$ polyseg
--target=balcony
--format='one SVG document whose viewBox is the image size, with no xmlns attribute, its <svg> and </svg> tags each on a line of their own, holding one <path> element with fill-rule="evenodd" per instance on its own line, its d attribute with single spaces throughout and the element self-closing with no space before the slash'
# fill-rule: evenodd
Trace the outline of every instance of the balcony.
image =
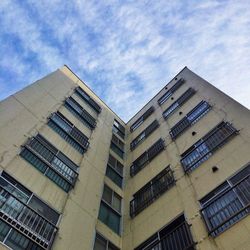
<svg viewBox="0 0 250 250">
<path fill-rule="evenodd" d="M 2 187 L 0 187 L 0 219 L 22 234 L 45 250 L 50 248 L 55 236 L 58 229 L 55 225 L 38 213 L 24 202 L 18 199 L 11 193 Z"/>
</svg>

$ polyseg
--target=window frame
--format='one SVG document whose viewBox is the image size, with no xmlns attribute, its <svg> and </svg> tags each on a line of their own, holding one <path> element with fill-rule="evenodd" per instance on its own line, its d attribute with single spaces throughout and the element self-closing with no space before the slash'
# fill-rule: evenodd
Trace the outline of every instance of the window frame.
<svg viewBox="0 0 250 250">
<path fill-rule="evenodd" d="M 106 241 L 105 243 L 106 247 L 105 245 L 105 250 L 110 250 L 110 246 L 111 248 L 112 246 L 113 250 L 121 250 L 116 246 L 109 240 L 103 236 L 103 235 L 96 231 L 94 245 L 93 250 L 95 250 L 95 244 L 97 236 L 97 235 L 102 239 L 100 240 Z"/>
<path fill-rule="evenodd" d="M 165 120 L 167 119 L 177 110 L 189 100 L 196 92 L 196 90 L 194 88 L 190 87 L 174 102 L 166 109 L 163 111 L 162 115 Z M 167 116 L 166 114 L 167 112 Z"/>
<path fill-rule="evenodd" d="M 234 128 L 232 124 L 228 122 L 222 121 L 205 135 L 190 147 L 184 152 L 181 155 L 181 157 L 180 161 L 185 173 L 187 173 L 191 172 L 197 168 L 204 162 L 209 158 L 221 147 L 225 144 L 233 137 L 237 135 L 239 131 Z M 226 132 L 221 129 L 228 129 L 228 135 L 227 135 L 222 139 L 218 140 L 219 143 L 211 148 L 211 145 L 206 145 L 206 142 L 214 136 L 216 135 L 219 139 L 219 136 L 215 133 L 219 133 L 221 130 L 224 134 Z M 192 164 L 188 163 L 183 163 L 189 158 L 193 160 Z M 191 157 L 193 153 L 199 157 Z"/>
<path fill-rule="evenodd" d="M 89 129 L 94 130 L 96 126 L 96 119 L 87 112 L 71 95 L 70 97 L 66 98 L 64 102 L 64 106 L 80 120 L 83 124 L 89 128 Z M 77 108 L 74 107 L 77 106 Z M 73 106 L 72 104 L 73 102 Z"/>
<path fill-rule="evenodd" d="M 140 127 L 145 120 L 152 114 L 155 110 L 154 106 L 151 106 L 151 107 L 147 109 L 144 113 L 144 114 L 141 115 L 130 127 L 130 131 L 131 133 L 135 131 L 138 127 Z"/>
<path fill-rule="evenodd" d="M 173 141 L 174 140 L 176 139 L 182 134 L 189 128 L 196 123 L 206 115 L 212 108 L 212 106 L 206 101 L 203 100 L 197 104 L 192 110 L 188 112 L 186 116 L 184 117 L 171 128 L 169 133 Z M 206 105 L 205 109 L 200 113 L 193 118 L 191 120 L 190 116 L 192 116 L 195 111 L 199 110 L 200 107 L 205 104 Z"/>
<path fill-rule="evenodd" d="M 221 184 L 212 190 L 199 200 L 200 206 L 201 207 L 200 212 L 207 229 L 209 235 L 213 237 L 217 237 L 222 233 L 226 231 L 235 224 L 242 220 L 250 214 L 250 195 L 246 198 L 249 200 L 243 200 L 239 191 L 242 192 L 243 189 L 242 184 L 247 186 L 248 190 L 250 186 L 250 162 L 230 177 L 228 178 Z M 212 206 L 216 204 L 220 204 L 220 211 L 223 211 L 223 217 L 219 217 L 219 224 L 215 226 L 212 225 L 210 219 L 207 215 L 207 209 Z M 221 203 L 226 204 L 226 196 L 230 193 L 234 194 L 234 199 L 230 204 L 234 201 L 234 206 L 231 205 L 230 209 L 225 212 L 228 206 L 222 206 Z M 240 175 L 240 180 L 238 179 L 235 183 L 231 180 Z M 235 202 L 237 200 L 242 207 L 236 206 Z M 214 212 L 214 208 L 211 217 L 216 215 L 219 212 Z M 248 173 L 241 176 L 246 170 Z M 242 188 L 237 189 L 239 185 Z M 220 220 L 224 217 L 227 219 Z M 230 210 L 230 215 L 228 214 Z"/>
<path fill-rule="evenodd" d="M 138 173 L 150 162 L 159 154 L 165 149 L 164 139 L 160 138 L 135 160 L 133 162 L 131 166 L 130 167 L 130 176 L 133 177 Z M 140 163 L 141 160 L 143 160 L 143 163 Z M 137 163 L 139 162 L 140 164 Z"/>
<path fill-rule="evenodd" d="M 7 219 L 1 216 L 1 220 L 11 228 L 8 230 L 13 230 L 19 232 L 21 235 L 40 247 L 44 249 L 48 249 L 53 242 L 56 234 L 58 230 L 58 224 L 60 223 L 61 215 L 57 210 L 52 207 L 46 202 L 39 197 L 33 192 L 28 189 L 21 183 L 5 171 L 2 170 L 0 173 L 0 177 L 1 183 L 0 187 L 1 191 L 1 196 L 5 196 L 6 200 L 1 199 L 3 204 L 1 206 L 1 210 L 4 209 L 4 204 L 9 202 L 7 201 L 11 196 L 11 205 L 15 201 L 14 205 L 17 212 L 17 218 L 12 218 L 16 216 L 12 213 L 10 214 L 6 212 Z M 50 219 L 45 217 L 45 215 L 38 210 L 40 209 L 36 209 L 31 206 L 33 199 L 39 201 L 42 207 L 44 206 L 51 210 L 57 217 L 54 222 Z M 28 212 L 30 216 L 39 216 L 38 222 L 37 220 L 34 228 L 33 229 L 34 223 L 30 226 L 29 222 L 25 222 L 25 219 L 18 215 L 22 214 L 28 217 Z M 30 194 L 27 195 L 27 200 L 25 201 L 19 197 L 21 196 L 15 195 L 16 191 L 23 193 L 23 189 Z M 41 227 L 41 229 L 37 229 L 37 228 L 42 218 L 43 223 L 47 223 L 43 231 Z M 48 240 L 46 229 L 49 224 L 51 228 L 50 234 L 50 238 Z M 12 191 L 6 188 L 3 184 L 4 182 L 10 187 L 14 188 Z M 4 242 L 7 238 L 9 234 L 6 234 Z M 32 233 L 32 237 L 28 235 Z M 44 233 L 44 240 L 40 240 L 43 238 Z M 39 233 L 35 231 L 39 230 Z M 26 230 L 21 230 L 21 228 L 24 229 Z"/>
<path fill-rule="evenodd" d="M 75 93 L 91 107 L 97 114 L 101 113 L 102 108 L 101 107 L 93 98 L 89 96 L 90 95 L 85 92 L 87 91 L 85 91 L 79 86 L 75 88 Z"/>
<path fill-rule="evenodd" d="M 82 132 L 72 123 L 62 114 L 58 111 L 51 114 L 47 123 L 49 127 L 50 127 L 56 132 L 73 147 L 82 154 L 86 152 L 89 146 L 89 138 Z M 75 143 L 79 145 L 80 149 L 81 147 L 82 149 L 81 153 L 78 148 L 77 148 L 64 137 L 57 131 L 56 131 L 51 123 L 55 124 L 59 129 L 63 130 L 63 132 L 67 134 L 67 136 L 71 138 Z M 70 127 L 70 131 L 67 131 L 57 120 L 58 116 L 60 121 L 61 120 Z M 76 134 L 80 135 L 81 139 L 80 141 L 79 138 L 76 138 Z M 81 141 L 82 139 L 82 143 Z"/>
<path fill-rule="evenodd" d="M 77 179 L 78 178 L 79 166 L 76 164 L 64 154 L 54 146 L 44 137 L 40 134 L 38 133 L 37 135 L 33 137 L 28 139 L 24 145 L 22 145 L 22 148 L 20 154 L 21 157 L 28 162 L 44 175 L 48 178 L 65 191 L 67 192 L 74 187 Z M 44 171 L 43 171 L 36 166 L 28 160 L 27 156 L 25 156 L 25 150 L 26 150 L 45 164 L 46 168 Z M 57 183 L 51 178 L 47 174 L 49 169 L 52 171 L 66 182 L 67 182 L 70 187 L 67 191 L 61 186 Z M 33 149 L 32 142 L 36 142 L 35 141 L 39 143 L 43 148 L 43 152 L 45 148 L 49 153 L 50 151 L 50 160 L 45 158 L 44 157 L 41 153 L 41 148 L 40 148 L 38 153 L 37 149 Z M 53 165 L 53 164 L 56 158 L 57 159 L 63 163 L 66 167 L 72 171 L 73 175 L 69 175 L 66 170 L 60 167 L 56 166 Z M 71 182 L 63 173 L 68 174 L 72 180 Z M 67 164 L 70 163 L 71 165 Z"/>
<path fill-rule="evenodd" d="M 119 235 L 121 234 L 122 215 L 122 197 L 118 194 L 111 188 L 106 184 L 104 184 L 101 200 L 100 205 L 98 217 L 98 219 L 113 231 Z M 102 220 L 100 217 L 101 216 L 101 212 L 102 206 L 105 206 L 107 209 L 107 211 L 111 211 L 111 213 L 112 213 L 119 217 L 119 223 L 118 228 L 119 226 L 118 232 L 117 232 L 103 221 Z M 103 198 L 103 194 L 104 194 L 105 187 L 106 187 L 112 191 L 112 195 L 111 204 Z M 120 211 L 116 210 L 113 206 L 113 200 L 114 194 L 120 198 Z"/>
<path fill-rule="evenodd" d="M 160 172 L 142 187 L 135 193 L 133 194 L 133 198 L 130 202 L 130 217 L 133 218 L 136 216 L 148 207 L 153 203 L 166 192 L 172 188 L 175 185 L 176 181 L 173 174 L 173 170 L 171 169 L 169 165 Z M 161 189 L 157 191 L 157 188 L 162 181 L 163 178 L 166 178 L 167 182 L 166 180 L 165 186 L 162 186 L 164 184 L 161 184 Z M 147 195 L 148 191 L 149 189 L 149 194 Z M 137 210 L 136 208 L 137 205 Z"/>
<path fill-rule="evenodd" d="M 160 106 L 164 104 L 173 94 L 175 92 L 182 86 L 185 82 L 184 78 L 180 78 L 177 82 L 175 82 L 173 86 L 158 99 L 158 101 L 157 101 Z M 165 88 L 166 90 L 166 87 Z"/>
<path fill-rule="evenodd" d="M 132 151 L 144 141 L 160 126 L 159 122 L 155 119 L 152 123 L 147 126 L 148 127 L 144 129 L 136 138 L 131 141 L 130 146 L 130 150 Z"/>
</svg>

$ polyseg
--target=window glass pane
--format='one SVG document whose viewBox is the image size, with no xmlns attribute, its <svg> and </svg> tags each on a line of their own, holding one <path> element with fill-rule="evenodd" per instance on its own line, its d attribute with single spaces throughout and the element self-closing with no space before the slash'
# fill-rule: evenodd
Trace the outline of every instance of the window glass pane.
<svg viewBox="0 0 250 250">
<path fill-rule="evenodd" d="M 102 203 L 101 204 L 99 214 L 99 219 L 105 224 L 109 227 L 115 232 L 118 234 L 119 234 L 120 224 L 120 216 L 116 214 L 113 210 L 106 205 Z"/>
<path fill-rule="evenodd" d="M 106 175 L 116 184 L 120 187 L 122 187 L 122 180 L 123 180 L 121 176 L 112 169 L 111 167 L 107 166 Z"/>
<path fill-rule="evenodd" d="M 115 168 L 116 164 L 116 159 L 111 155 L 109 155 L 109 159 L 108 162 L 111 166 Z"/>
<path fill-rule="evenodd" d="M 120 196 L 119 196 L 115 193 L 114 192 L 113 201 L 112 207 L 116 210 L 120 212 L 121 210 L 121 200 Z"/>
<path fill-rule="evenodd" d="M 0 221 L 0 241 L 3 241 L 6 236 L 8 233 L 11 227 L 7 224 L 1 220 Z"/>
<path fill-rule="evenodd" d="M 117 162 L 116 169 L 118 172 L 119 173 L 122 175 L 123 175 L 123 166 L 118 160 Z"/>
<path fill-rule="evenodd" d="M 102 199 L 104 200 L 111 205 L 112 203 L 112 192 L 113 192 L 109 187 L 105 185 L 104 188 Z"/>
<path fill-rule="evenodd" d="M 40 214 L 46 218 L 51 222 L 56 225 L 59 218 L 59 214 L 53 209 L 46 204 L 35 196 L 32 196 L 31 201 L 30 199 L 29 206 L 31 207 Z"/>
<path fill-rule="evenodd" d="M 26 203 L 28 201 L 29 197 L 26 193 L 23 193 L 23 192 L 12 185 L 6 180 L 4 178 L 0 177 L 0 186 L 7 190 L 11 193 L 17 198 L 22 201 Z"/>
<path fill-rule="evenodd" d="M 106 250 L 107 241 L 102 237 L 98 234 L 96 234 L 96 237 L 94 246 L 94 250 Z"/>
</svg>

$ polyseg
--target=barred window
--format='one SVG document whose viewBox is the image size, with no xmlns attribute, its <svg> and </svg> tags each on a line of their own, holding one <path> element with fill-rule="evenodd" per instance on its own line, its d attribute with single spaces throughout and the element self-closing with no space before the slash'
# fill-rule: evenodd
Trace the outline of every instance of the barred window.
<svg viewBox="0 0 250 250">
<path fill-rule="evenodd" d="M 215 151 L 226 143 L 230 138 L 234 137 L 237 133 L 237 131 L 230 123 L 226 122 L 222 122 L 219 124 L 202 138 L 198 141 L 181 155 L 181 163 L 183 167 L 185 172 L 190 172 L 196 168 L 209 158 Z"/>
<path fill-rule="evenodd" d="M 135 250 L 189 250 L 194 250 L 195 248 L 195 242 L 194 242 L 191 234 L 190 227 L 186 221 L 184 215 L 181 215 L 172 222 L 167 225 L 162 229 L 154 234 L 144 242 L 134 249 Z"/>
<path fill-rule="evenodd" d="M 51 243 L 52 245 L 57 229 L 58 231 L 57 225 L 60 214 L 41 200 L 25 187 L 5 172 L 2 172 L 0 176 L 0 225 L 1 231 L 0 240 L 4 242 L 8 246 L 14 249 L 34 249 L 43 250 L 50 249 Z"/>
<path fill-rule="evenodd" d="M 146 163 L 147 164 L 155 157 L 164 149 L 164 143 L 163 139 L 160 139 L 157 141 L 147 150 L 139 157 L 135 160 L 130 168 L 130 176 L 132 177 L 134 176 L 145 167 Z"/>
<path fill-rule="evenodd" d="M 117 185 L 121 188 L 122 188 L 123 180 L 123 165 L 116 159 L 111 155 L 109 155 L 109 158 L 107 167 L 106 172 L 106 176 L 107 176 Z"/>
<path fill-rule="evenodd" d="M 158 104 L 161 105 L 167 101 L 173 94 L 176 91 L 184 84 L 185 80 L 182 78 L 178 80 L 164 95 L 158 100 Z"/>
<path fill-rule="evenodd" d="M 125 137 L 125 129 L 115 118 L 113 126 L 113 129 L 112 129 L 114 133 L 115 133 L 121 137 L 123 140 Z"/>
<path fill-rule="evenodd" d="M 67 109 L 71 112 L 84 124 L 89 128 L 92 130 L 96 127 L 96 120 L 84 109 L 83 108 L 76 100 L 71 97 L 70 97 L 66 99 L 64 104 Z"/>
<path fill-rule="evenodd" d="M 134 217 L 146 208 L 151 204 L 165 192 L 172 187 L 175 183 L 175 182 L 172 170 L 168 166 L 138 191 L 133 195 L 134 199 L 130 202 L 130 217 Z"/>
<path fill-rule="evenodd" d="M 73 187 L 77 178 L 78 174 L 78 166 L 73 162 L 66 156 L 56 148 L 42 136 L 39 133 L 37 136 L 32 138 L 28 140 L 28 142 L 24 145 L 20 155 L 37 169 L 58 185 L 60 187 L 67 192 Z"/>
<path fill-rule="evenodd" d="M 108 240 L 106 239 L 98 233 L 96 233 L 95 243 L 94 246 L 94 250 L 119 250 L 119 248 L 118 248 Z"/>
<path fill-rule="evenodd" d="M 131 151 L 133 150 L 143 141 L 152 133 L 159 127 L 159 124 L 157 120 L 155 120 L 144 130 L 130 143 L 130 147 Z"/>
<path fill-rule="evenodd" d="M 202 101 L 193 109 L 182 119 L 174 126 L 171 128 L 170 132 L 169 132 L 172 139 L 175 139 L 180 135 L 188 128 L 194 124 L 198 121 L 204 116 L 208 113 L 211 108 L 211 107 L 206 101 Z"/>
<path fill-rule="evenodd" d="M 202 207 L 201 212 L 209 233 L 211 235 L 214 237 L 218 235 L 226 230 L 234 224 L 249 214 L 250 198 L 250 163 L 248 166 L 230 178 L 218 187 L 212 191 L 199 201 Z"/>
<path fill-rule="evenodd" d="M 97 102 L 93 100 L 94 99 L 90 97 L 82 88 L 78 86 L 75 90 L 76 94 L 84 100 L 92 109 L 98 113 L 102 112 L 101 111 L 101 108 L 99 104 L 97 104 Z"/>
<path fill-rule="evenodd" d="M 99 214 L 98 218 L 111 229 L 115 232 L 115 233 L 120 234 L 120 230 L 121 210 L 121 197 L 106 185 L 105 184 L 100 207 Z"/>
<path fill-rule="evenodd" d="M 152 106 L 140 117 L 131 125 L 130 130 L 132 133 L 135 130 L 148 118 L 154 111 L 155 110 L 153 106 Z"/>
<path fill-rule="evenodd" d="M 52 114 L 49 121 L 48 120 L 48 125 L 64 139 L 78 151 L 83 154 L 87 149 L 89 145 L 88 137 L 86 136 L 77 128 L 64 116 L 59 112 L 57 112 Z"/>
<path fill-rule="evenodd" d="M 173 103 L 164 111 L 162 115 L 163 115 L 164 119 L 166 119 L 175 111 L 180 107 L 195 94 L 196 91 L 192 88 L 190 88 L 185 92 L 183 93 L 185 94 L 183 94 Z"/>
</svg>

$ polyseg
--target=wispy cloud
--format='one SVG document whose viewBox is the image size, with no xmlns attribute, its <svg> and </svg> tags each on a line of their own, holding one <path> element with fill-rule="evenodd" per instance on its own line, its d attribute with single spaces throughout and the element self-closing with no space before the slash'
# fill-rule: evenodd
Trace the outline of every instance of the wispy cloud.
<svg viewBox="0 0 250 250">
<path fill-rule="evenodd" d="M 7 96 L 35 80 L 66 64 L 70 66 L 102 99 L 126 121 L 154 95 L 181 69 L 186 65 L 206 79 L 246 106 L 250 107 L 249 95 L 250 91 L 249 77 L 250 49 L 250 1 L 235 1 L 160 1 L 84 1 L 76 0 L 72 1 L 2 0 L 0 4 L 0 81 L 1 99 Z"/>
</svg>

